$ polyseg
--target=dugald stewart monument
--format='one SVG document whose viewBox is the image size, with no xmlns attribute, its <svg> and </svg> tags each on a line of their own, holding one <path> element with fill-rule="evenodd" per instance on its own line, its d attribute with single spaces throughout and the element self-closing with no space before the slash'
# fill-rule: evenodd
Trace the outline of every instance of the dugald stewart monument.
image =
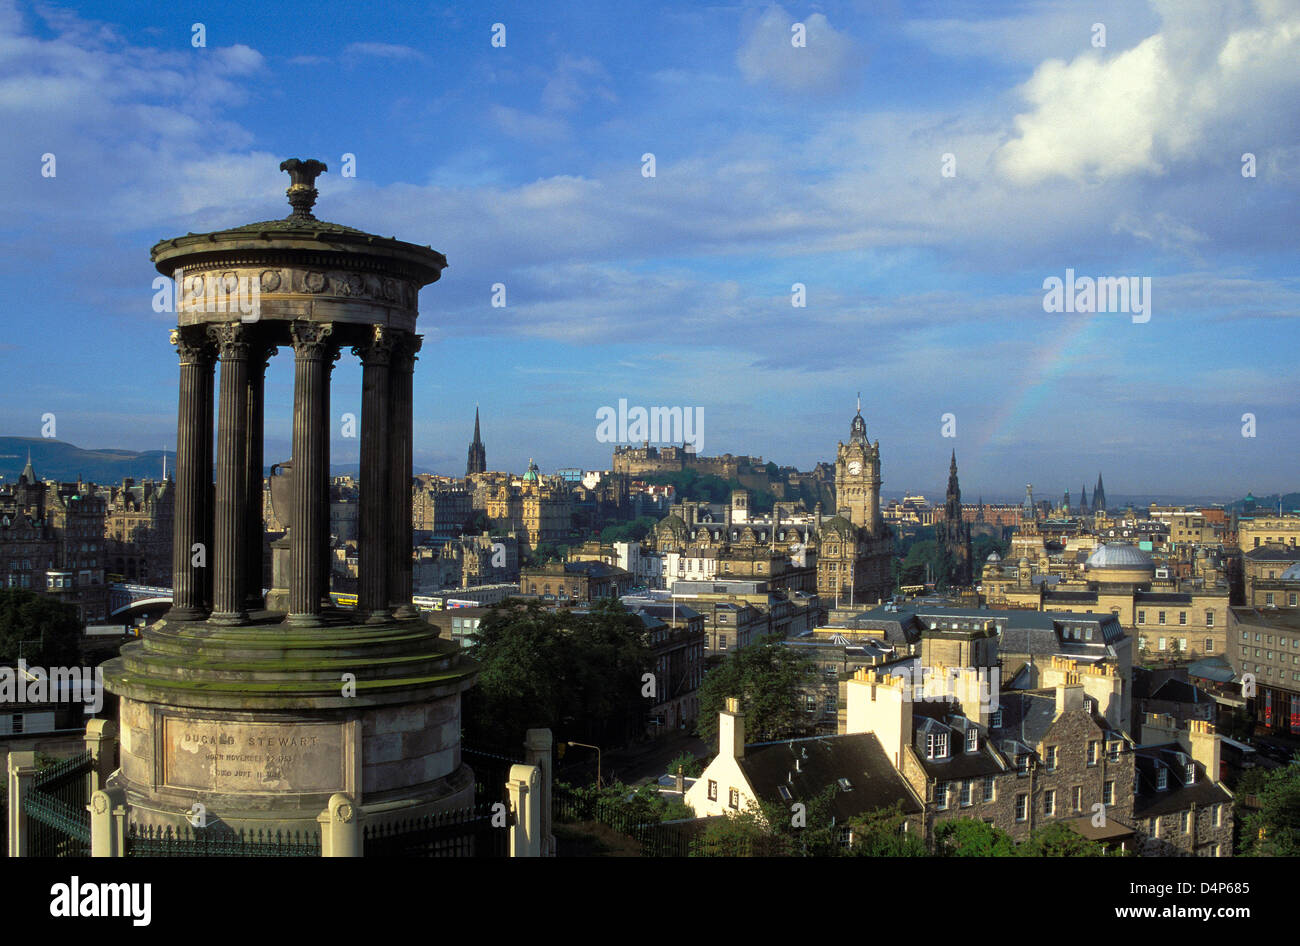
<svg viewBox="0 0 1300 946">
<path fill-rule="evenodd" d="M 173 608 L 105 667 L 106 685 L 120 697 L 121 771 L 115 776 L 137 825 L 181 826 L 201 809 L 211 827 L 311 830 L 335 793 L 347 794 L 367 817 L 413 815 L 472 804 L 475 780 L 459 752 L 461 694 L 474 683 L 477 667 L 412 608 L 412 376 L 421 337 L 416 334 L 418 290 L 438 280 L 447 259 L 433 249 L 319 220 L 312 212 L 322 162 L 290 159 L 280 166 L 291 175 L 288 217 L 161 241 L 150 252 L 157 271 L 176 280 L 178 323 L 172 334 L 180 364 L 174 541 Z M 329 401 L 332 366 L 346 347 L 363 365 L 358 599 L 355 611 L 332 608 L 328 594 Z M 279 349 L 291 355 L 294 374 L 292 454 L 272 478 L 272 500 L 289 531 L 273 550 L 272 593 L 263 598 L 263 396 L 265 372 Z M 213 483 L 214 379 L 218 363 L 215 470 Z"/>
</svg>

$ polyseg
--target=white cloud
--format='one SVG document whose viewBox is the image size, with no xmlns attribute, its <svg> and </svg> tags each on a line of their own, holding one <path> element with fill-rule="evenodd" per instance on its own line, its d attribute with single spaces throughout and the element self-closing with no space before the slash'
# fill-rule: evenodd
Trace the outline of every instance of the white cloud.
<svg viewBox="0 0 1300 946">
<path fill-rule="evenodd" d="M 372 42 L 355 42 L 345 47 L 343 53 L 346 58 L 376 58 L 394 61 L 425 61 L 429 58 L 425 53 L 408 46 L 403 45 Z"/>
<path fill-rule="evenodd" d="M 1212 156 L 1221 146 L 1250 151 L 1251 140 L 1277 141 L 1280 129 L 1261 120 L 1261 104 L 1295 96 L 1300 87 L 1300 8 L 1293 4 L 1210 0 L 1159 0 L 1154 4 L 1162 19 L 1160 31 L 1123 52 L 1092 49 L 1068 62 L 1056 59 L 1042 63 L 1020 90 L 1031 110 L 1015 117 L 1016 136 L 1000 149 L 997 166 L 1014 183 L 1030 185 L 1058 177 L 1076 181 L 1103 181 L 1134 175 L 1166 174 L 1173 164 Z"/>
<path fill-rule="evenodd" d="M 833 29 L 823 14 L 815 13 L 799 21 L 778 6 L 772 6 L 756 20 L 743 40 L 737 53 L 737 64 L 745 80 L 752 84 L 766 84 L 786 92 L 801 94 L 835 92 L 845 89 L 865 65 L 865 56 L 858 51 L 849 36 Z M 805 27 L 806 46 L 798 47 L 792 44 L 792 28 L 798 21 Z"/>
</svg>

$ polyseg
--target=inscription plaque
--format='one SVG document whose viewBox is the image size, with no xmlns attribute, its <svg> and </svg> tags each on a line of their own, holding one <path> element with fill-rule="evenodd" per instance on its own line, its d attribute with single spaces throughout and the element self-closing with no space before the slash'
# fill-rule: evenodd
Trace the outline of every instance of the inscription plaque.
<svg viewBox="0 0 1300 946">
<path fill-rule="evenodd" d="M 316 723 L 254 723 L 166 716 L 163 721 L 163 784 L 173 787 L 230 793 L 322 793 L 348 790 L 346 724 Z"/>
</svg>

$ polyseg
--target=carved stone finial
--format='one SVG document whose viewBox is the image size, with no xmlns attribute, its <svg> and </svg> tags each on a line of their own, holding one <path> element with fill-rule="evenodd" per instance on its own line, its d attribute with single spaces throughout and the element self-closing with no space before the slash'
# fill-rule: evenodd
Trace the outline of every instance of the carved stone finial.
<svg viewBox="0 0 1300 946">
<path fill-rule="evenodd" d="M 286 193 L 293 210 L 290 216 L 308 219 L 316 219 L 311 211 L 318 194 L 314 180 L 322 173 L 327 172 L 327 165 L 315 159 L 302 160 L 294 158 L 280 162 L 280 170 L 289 172 L 291 179 L 291 184 Z"/>
</svg>

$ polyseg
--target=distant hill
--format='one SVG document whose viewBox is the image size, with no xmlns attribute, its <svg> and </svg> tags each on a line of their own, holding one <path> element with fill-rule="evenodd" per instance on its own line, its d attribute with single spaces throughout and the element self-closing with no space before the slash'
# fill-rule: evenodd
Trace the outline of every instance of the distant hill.
<svg viewBox="0 0 1300 946">
<path fill-rule="evenodd" d="M 29 449 L 34 471 L 39 478 L 57 480 L 61 482 L 75 482 L 79 475 L 83 480 L 100 484 L 119 483 L 124 477 L 132 477 L 138 480 L 150 477 L 157 479 L 162 475 L 164 450 L 140 452 L 110 448 L 86 449 L 54 439 L 15 437 L 0 437 L 0 475 L 7 484 L 16 481 L 27 461 Z M 166 451 L 168 472 L 174 471 L 175 454 Z"/>
<path fill-rule="evenodd" d="M 162 450 L 140 452 L 113 448 L 86 449 L 54 439 L 0 436 L 0 482 L 11 483 L 16 481 L 27 461 L 29 448 L 34 471 L 39 478 L 75 483 L 79 475 L 85 481 L 102 485 L 119 483 L 127 476 L 139 481 L 146 478 L 158 479 L 162 476 L 164 454 L 166 458 L 168 475 L 174 478 L 175 452 Z M 359 475 L 358 464 L 331 465 L 331 473 Z M 270 474 L 270 465 L 263 468 L 266 475 Z"/>
</svg>

